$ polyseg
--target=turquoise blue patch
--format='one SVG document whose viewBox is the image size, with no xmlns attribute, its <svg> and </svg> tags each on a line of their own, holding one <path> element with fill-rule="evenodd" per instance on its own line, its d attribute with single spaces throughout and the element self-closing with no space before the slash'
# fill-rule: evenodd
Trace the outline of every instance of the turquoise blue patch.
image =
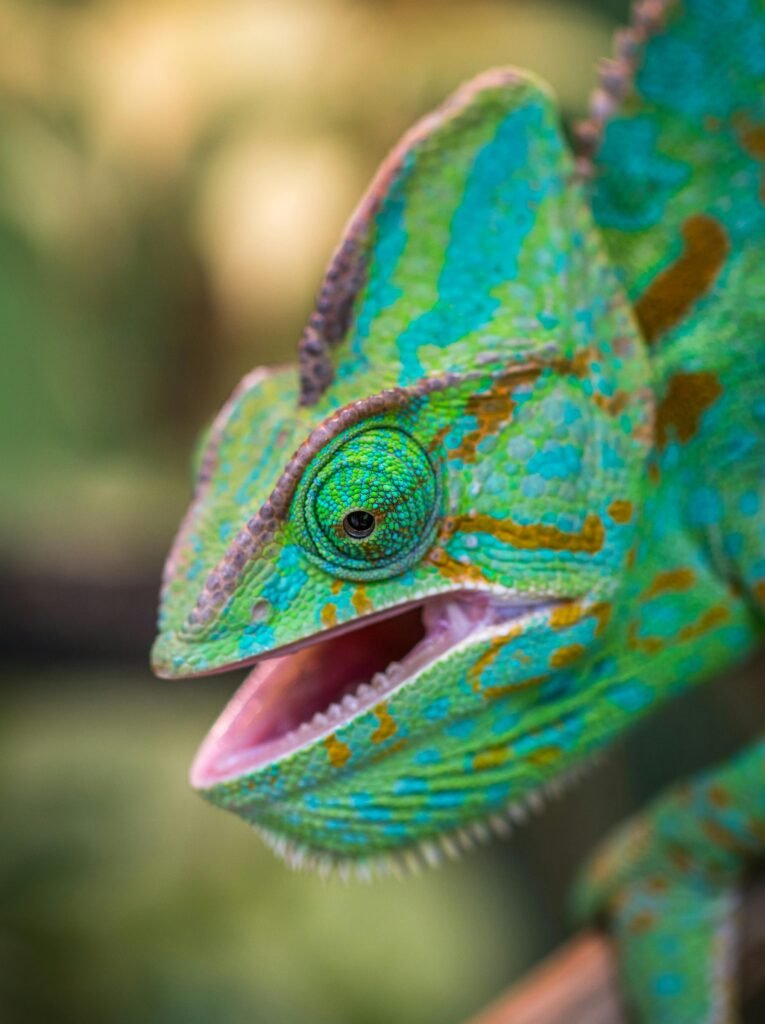
<svg viewBox="0 0 765 1024">
<path fill-rule="evenodd" d="M 451 738 L 460 739 L 466 739 L 470 737 L 475 730 L 477 724 L 475 719 L 464 717 L 453 721 L 446 724 L 443 730 L 444 734 Z"/>
<path fill-rule="evenodd" d="M 451 234 L 438 284 L 438 300 L 435 307 L 413 320 L 397 339 L 401 363 L 400 384 L 409 384 L 420 378 L 424 372 L 417 350 L 425 344 L 445 348 L 489 323 L 500 301 L 490 294 L 496 286 L 517 277 L 519 256 L 526 238 L 534 225 L 535 212 L 545 197 L 545 190 L 533 186 L 533 181 L 526 172 L 528 164 L 528 139 L 543 131 L 543 110 L 539 104 L 529 104 L 510 113 L 498 126 L 495 136 L 479 150 L 468 178 L 461 202 L 452 219 Z"/>
<path fill-rule="evenodd" d="M 405 777 L 394 780 L 392 788 L 392 793 L 397 796 L 420 795 L 428 791 L 428 784 L 424 779 L 415 777 Z"/>
<path fill-rule="evenodd" d="M 723 504 L 719 493 L 714 489 L 708 486 L 704 486 L 696 489 L 691 495 L 689 501 L 689 519 L 693 526 L 709 526 L 717 524 L 721 519 L 723 512 Z"/>
</svg>

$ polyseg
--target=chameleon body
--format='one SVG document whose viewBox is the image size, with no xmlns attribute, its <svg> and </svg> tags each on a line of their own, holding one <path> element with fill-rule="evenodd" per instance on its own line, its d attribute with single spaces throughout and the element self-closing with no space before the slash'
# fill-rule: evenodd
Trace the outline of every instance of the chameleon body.
<svg viewBox="0 0 765 1024">
<path fill-rule="evenodd" d="M 202 451 L 195 497 L 167 562 L 154 666 L 162 676 L 202 674 L 261 659 L 204 743 L 191 780 L 211 801 L 243 816 L 292 862 L 361 872 L 411 859 L 433 862 L 495 829 L 660 704 L 746 656 L 765 634 L 765 10 L 762 0 L 641 3 L 619 43 L 572 155 L 547 87 L 517 70 L 492 71 L 464 87 L 407 135 L 381 168 L 334 257 L 299 348 L 299 367 L 255 371 L 242 382 L 212 426 Z M 626 992 L 639 1020 L 678 1024 L 735 1020 L 732 965 L 738 880 L 765 849 L 765 739 L 733 761 L 667 793 L 598 855 L 577 891 L 581 912 L 608 911 L 620 947 Z"/>
</svg>

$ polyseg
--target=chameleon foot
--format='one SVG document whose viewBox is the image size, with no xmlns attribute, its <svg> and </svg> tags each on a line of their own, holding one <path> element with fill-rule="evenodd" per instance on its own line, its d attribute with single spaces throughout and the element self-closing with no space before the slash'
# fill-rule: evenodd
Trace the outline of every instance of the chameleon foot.
<svg viewBox="0 0 765 1024">
<path fill-rule="evenodd" d="M 606 914 L 618 948 L 621 974 L 627 999 L 642 1024 L 729 1024 L 737 1020 L 734 977 L 739 882 L 750 863 L 761 855 L 764 835 L 761 791 L 765 746 L 760 740 L 738 757 L 661 796 L 647 811 L 628 822 L 586 867 L 575 891 L 575 910 L 580 919 Z"/>
</svg>

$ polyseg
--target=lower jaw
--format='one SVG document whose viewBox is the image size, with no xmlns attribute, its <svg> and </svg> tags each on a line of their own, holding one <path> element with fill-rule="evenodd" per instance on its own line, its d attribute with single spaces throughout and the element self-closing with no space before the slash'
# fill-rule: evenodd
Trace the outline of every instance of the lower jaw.
<svg viewBox="0 0 765 1024">
<path fill-rule="evenodd" d="M 412 873 L 463 856 L 494 837 L 507 838 L 589 774 L 601 759 L 597 753 L 572 753 L 568 759 L 544 775 L 533 778 L 527 773 L 516 777 L 508 765 L 507 796 L 499 797 L 497 784 L 477 792 L 465 788 L 462 798 L 429 817 L 422 809 L 428 807 L 428 800 L 412 800 L 382 789 L 386 772 L 366 767 L 339 793 L 311 787 L 309 803 L 296 797 L 279 800 L 248 799 L 245 793 L 232 798 L 228 785 L 214 787 L 203 794 L 214 804 L 237 814 L 254 827 L 269 848 L 293 868 L 313 870 L 325 875 L 368 877 Z M 370 791 L 379 793 L 374 801 L 367 797 Z M 429 793 L 439 793 L 437 782 Z"/>
</svg>

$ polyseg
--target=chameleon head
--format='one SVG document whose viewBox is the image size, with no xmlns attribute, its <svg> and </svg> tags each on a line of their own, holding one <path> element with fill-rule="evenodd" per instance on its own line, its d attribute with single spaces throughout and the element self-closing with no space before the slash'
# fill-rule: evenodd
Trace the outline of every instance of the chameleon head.
<svg viewBox="0 0 765 1024">
<path fill-rule="evenodd" d="M 299 369 L 256 370 L 242 382 L 209 431 L 193 501 L 168 560 L 154 665 L 161 676 L 194 675 L 252 663 L 253 669 L 206 739 L 192 768 L 192 783 L 214 802 L 243 815 L 292 858 L 364 862 L 488 818 L 570 767 L 609 738 L 608 716 L 595 717 L 587 667 L 602 657 L 611 601 L 620 584 L 632 543 L 652 417 L 645 355 L 625 299 L 597 238 L 546 89 L 516 71 L 497 71 L 472 82 L 411 131 L 386 161 L 361 204 L 331 265 L 300 347 Z"/>
</svg>

